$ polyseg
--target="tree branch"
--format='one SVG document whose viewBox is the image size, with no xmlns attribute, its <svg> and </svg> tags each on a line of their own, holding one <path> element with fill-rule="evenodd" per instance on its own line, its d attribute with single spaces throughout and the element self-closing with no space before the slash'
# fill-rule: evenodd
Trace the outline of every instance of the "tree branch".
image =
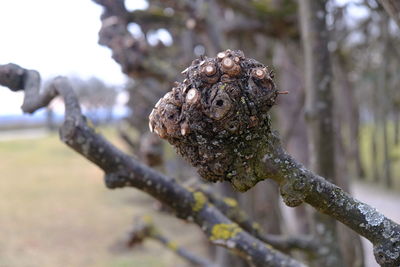
<svg viewBox="0 0 400 267">
<path fill-rule="evenodd" d="M 289 155 L 282 148 L 279 139 L 276 134 L 272 133 L 269 137 L 270 143 L 270 149 L 263 160 L 266 177 L 271 178 L 279 184 L 282 197 L 285 203 L 289 206 L 293 207 L 305 202 L 311 205 L 319 211 L 332 217 L 346 225 L 369 240 L 374 246 L 374 254 L 377 261 L 381 266 L 400 266 L 400 226 L 370 206 L 362 202 L 357 200 L 345 192 L 340 188 L 308 170 Z"/>
<path fill-rule="evenodd" d="M 60 130 L 61 140 L 74 150 L 101 168 L 105 173 L 105 183 L 108 188 L 134 187 L 149 194 L 173 209 L 177 217 L 196 223 L 209 238 L 212 243 L 227 248 L 250 262 L 255 266 L 288 266 L 299 267 L 305 265 L 275 250 L 249 234 L 222 214 L 219 210 L 209 203 L 204 195 L 200 192 L 192 192 L 177 183 L 174 179 L 167 177 L 144 165 L 125 154 L 107 141 L 86 123 L 86 119 L 82 116 L 78 101 L 67 79 L 59 76 L 51 84 L 48 89 L 38 95 L 28 94 L 24 97 L 30 97 L 25 102 L 40 104 L 35 105 L 36 109 L 44 106 L 50 96 L 54 97 L 58 94 L 64 98 L 66 112 L 65 120 Z M 0 84 L 4 85 L 11 84 L 23 85 L 23 89 L 30 89 L 29 79 L 21 78 L 21 73 L 33 72 L 14 65 L 11 69 L 0 65 Z M 38 93 L 40 85 L 38 79 L 33 87 Z M 35 112 L 34 107 L 28 112 Z"/>
<path fill-rule="evenodd" d="M 135 38 L 128 30 L 128 25 L 131 19 L 130 14 L 126 9 L 124 5 L 124 1 L 92 0 L 104 8 L 104 12 L 101 17 L 102 25 L 99 35 L 99 44 L 106 46 L 111 49 L 114 60 L 120 64 L 124 73 L 131 77 L 152 77 L 161 80 L 173 80 L 177 73 L 169 63 L 153 56 L 159 48 L 149 46 L 144 38 Z"/>
<path fill-rule="evenodd" d="M 236 223 L 245 230 L 259 239 L 279 250 L 287 253 L 292 250 L 299 250 L 311 255 L 312 254 L 318 253 L 318 245 L 311 236 L 286 236 L 267 234 L 264 232 L 258 223 L 253 221 L 243 209 L 242 210 L 236 200 L 228 197 L 223 198 L 213 193 L 211 190 L 200 185 L 199 186 L 195 185 L 196 189 L 204 193 L 208 198 L 210 202 L 214 205 L 224 214 L 230 219 Z"/>
<path fill-rule="evenodd" d="M 282 197 L 287 205 L 292 207 L 307 202 L 323 213 L 327 214 L 343 223 L 373 243 L 376 260 L 383 266 L 400 266 L 400 226 L 369 206 L 351 197 L 340 188 L 321 177 L 306 169 L 285 152 L 276 133 L 271 130 L 271 120 L 267 113 L 273 105 L 279 93 L 276 88 L 268 68 L 253 59 L 246 58 L 241 51 L 227 50 L 218 54 L 216 58 L 208 58 L 193 61 L 192 65 L 185 71 L 186 79 L 179 83 L 158 102 L 150 115 L 150 129 L 175 146 L 178 152 L 196 167 L 203 178 L 213 182 L 222 180 L 229 181 L 236 190 L 246 191 L 260 181 L 271 178 L 279 184 Z"/>
<path fill-rule="evenodd" d="M 165 247 L 195 266 L 210 267 L 216 267 L 216 265 L 207 259 L 194 254 L 176 243 L 167 238 L 154 223 L 150 216 L 142 216 L 136 219 L 132 228 L 128 233 L 126 237 L 120 242 L 122 246 L 126 247 L 131 248 L 135 246 L 144 242 L 144 240 L 149 238 L 157 241 Z"/>
</svg>

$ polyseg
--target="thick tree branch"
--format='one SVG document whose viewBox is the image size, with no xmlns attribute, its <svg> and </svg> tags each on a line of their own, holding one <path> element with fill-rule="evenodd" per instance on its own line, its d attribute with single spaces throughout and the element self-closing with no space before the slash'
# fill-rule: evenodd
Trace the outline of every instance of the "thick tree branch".
<svg viewBox="0 0 400 267">
<path fill-rule="evenodd" d="M 240 31 L 244 32 L 253 30 L 256 32 L 261 32 L 271 37 L 280 38 L 288 37 L 295 39 L 299 38 L 299 34 L 296 23 L 297 23 L 296 11 L 298 3 L 289 1 L 272 2 L 232 0 L 218 0 L 216 1 L 220 6 L 229 8 L 243 16 L 243 19 L 238 23 L 234 23 L 231 25 L 224 25 L 229 34 L 233 34 Z"/>
<path fill-rule="evenodd" d="M 77 152 L 101 168 L 105 173 L 105 181 L 108 188 L 134 187 L 151 195 L 174 210 L 177 217 L 196 223 L 209 238 L 212 243 L 227 248 L 250 262 L 255 266 L 304 266 L 303 264 L 275 250 L 249 234 L 222 214 L 219 210 L 209 203 L 204 195 L 200 192 L 192 192 L 177 183 L 174 179 L 167 177 L 144 165 L 117 149 L 87 124 L 81 113 L 78 101 L 67 79 L 59 76 L 54 80 L 49 88 L 39 95 L 27 94 L 33 100 L 25 100 L 25 102 L 39 103 L 36 108 L 42 107 L 45 102 L 40 99 L 50 99 L 50 95 L 54 97 L 58 94 L 64 98 L 66 112 L 65 120 L 60 130 L 60 139 Z M 21 73 L 33 72 L 14 65 L 11 72 L 9 68 L 0 65 L 0 84 L 4 85 L 13 84 L 22 84 L 25 90 L 28 80 L 21 78 Z M 39 80 L 36 79 L 35 90 L 40 87 Z M 33 108 L 28 112 L 34 112 Z"/>
<path fill-rule="evenodd" d="M 106 46 L 112 50 L 112 55 L 116 62 L 120 64 L 124 73 L 131 77 L 152 77 L 161 80 L 172 80 L 176 74 L 173 67 L 169 63 L 154 56 L 159 48 L 149 46 L 144 38 L 135 38 L 128 30 L 128 24 L 132 18 L 130 13 L 125 9 L 124 1 L 92 0 L 96 3 L 104 7 L 104 12 L 101 17 L 102 25 L 99 35 L 99 44 Z"/>
<path fill-rule="evenodd" d="M 369 240 L 374 246 L 374 254 L 377 261 L 381 266 L 400 266 L 400 226 L 370 206 L 357 200 L 345 192 L 340 188 L 308 170 L 302 165 L 295 160 L 282 149 L 279 139 L 276 134 L 272 133 L 269 137 L 270 142 L 269 144 L 270 150 L 263 159 L 265 170 L 266 178 L 271 178 L 278 182 L 283 199 L 287 205 L 293 207 L 305 202 L 311 205 L 321 212 L 326 214 L 341 222 Z"/>
<path fill-rule="evenodd" d="M 211 203 L 215 205 L 218 209 L 230 219 L 236 223 L 245 230 L 259 239 L 279 250 L 284 252 L 288 252 L 292 250 L 299 250 L 311 255 L 312 254 L 318 253 L 319 246 L 311 236 L 285 236 L 269 234 L 265 233 L 258 223 L 253 221 L 243 209 L 242 210 L 236 200 L 228 197 L 223 198 L 213 193 L 210 189 L 203 186 L 196 186 L 195 187 L 206 195 Z"/>
</svg>

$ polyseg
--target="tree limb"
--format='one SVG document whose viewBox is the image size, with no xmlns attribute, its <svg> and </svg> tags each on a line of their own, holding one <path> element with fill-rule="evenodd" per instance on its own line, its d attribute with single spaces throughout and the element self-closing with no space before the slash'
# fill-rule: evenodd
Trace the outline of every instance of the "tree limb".
<svg viewBox="0 0 400 267">
<path fill-rule="evenodd" d="M 188 250 L 166 237 L 154 223 L 150 216 L 142 216 L 135 219 L 132 229 L 128 232 L 126 237 L 120 242 L 122 246 L 131 248 L 135 246 L 144 242 L 144 240 L 149 238 L 159 242 L 165 247 L 195 266 L 210 267 L 216 267 L 218 266 L 207 259 L 194 254 Z"/>
<path fill-rule="evenodd" d="M 357 200 L 345 192 L 340 188 L 308 170 L 289 155 L 282 149 L 279 139 L 275 133 L 271 133 L 269 137 L 271 148 L 264 158 L 263 161 L 265 169 L 266 178 L 271 178 L 279 184 L 282 197 L 285 203 L 289 206 L 293 207 L 305 202 L 311 205 L 319 211 L 332 217 L 346 225 L 369 240 L 374 245 L 374 254 L 377 262 L 382 266 L 400 266 L 400 226 L 370 206 L 362 202 Z"/>
<path fill-rule="evenodd" d="M 24 102 L 38 103 L 28 110 L 32 112 L 48 104 L 47 100 L 59 94 L 65 101 L 65 120 L 60 130 L 61 140 L 74 150 L 102 169 L 105 173 L 105 183 L 108 188 L 134 187 L 151 195 L 174 210 L 177 217 L 196 223 L 202 230 L 213 244 L 227 248 L 250 262 L 255 266 L 288 266 L 299 267 L 305 265 L 275 250 L 249 234 L 222 214 L 219 210 L 209 203 L 204 195 L 200 192 L 192 192 L 180 185 L 175 180 L 160 173 L 140 163 L 124 153 L 111 144 L 87 124 L 85 119 L 82 115 L 78 101 L 67 79 L 63 77 L 56 77 L 46 91 L 36 95 L 28 93 L 24 97 L 31 97 Z M 8 65 L 0 65 L 0 84 L 4 85 L 13 84 L 23 85 L 22 89 L 39 91 L 40 84 L 38 78 L 31 88 L 27 80 L 20 76 L 32 71 L 23 69 L 16 65 L 12 65 L 11 71 Z"/>
<path fill-rule="evenodd" d="M 235 199 L 226 197 L 223 198 L 215 194 L 209 189 L 202 186 L 196 186 L 195 187 L 206 195 L 211 203 L 215 205 L 218 209 L 230 219 L 236 223 L 245 230 L 259 239 L 279 250 L 284 252 L 288 252 L 292 250 L 299 250 L 309 254 L 313 254 L 318 253 L 319 246 L 311 236 L 286 236 L 267 234 L 263 231 L 259 224 L 253 221 L 243 209 L 242 210 Z"/>
<path fill-rule="evenodd" d="M 115 61 L 120 64 L 124 73 L 131 77 L 152 77 L 161 80 L 172 80 L 175 76 L 176 72 L 172 66 L 167 62 L 158 58 L 153 56 L 159 48 L 155 47 L 150 47 L 143 38 L 135 38 L 128 30 L 128 25 L 131 19 L 130 14 L 126 9 L 124 5 L 124 1 L 94 0 L 93 1 L 104 7 L 104 12 L 101 17 L 102 25 L 99 35 L 99 44 L 109 47 L 112 51 L 112 55 Z"/>
<path fill-rule="evenodd" d="M 179 153 L 195 166 L 202 177 L 209 181 L 229 181 L 236 190 L 246 191 L 260 181 L 271 178 L 279 184 L 282 197 L 288 206 L 297 206 L 305 202 L 310 204 L 320 211 L 343 223 L 373 243 L 376 260 L 383 266 L 400 266 L 400 226 L 369 206 L 353 198 L 335 185 L 306 169 L 284 151 L 277 135 L 271 128 L 271 120 L 268 113 L 279 93 L 275 86 L 268 68 L 253 59 L 246 58 L 241 51 L 227 50 L 218 54 L 216 58 L 204 58 L 203 61 L 197 60 L 184 72 L 187 78 L 183 82 L 179 83 L 156 104 L 150 116 L 150 129 L 174 145 Z M 204 101 L 208 97 L 212 100 Z M 323 146 L 322 141 L 318 146 Z"/>
</svg>

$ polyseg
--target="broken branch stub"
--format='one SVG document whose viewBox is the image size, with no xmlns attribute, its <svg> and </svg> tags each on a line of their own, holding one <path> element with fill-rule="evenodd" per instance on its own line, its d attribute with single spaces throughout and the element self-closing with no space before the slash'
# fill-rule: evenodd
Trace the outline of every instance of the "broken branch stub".
<svg viewBox="0 0 400 267">
<path fill-rule="evenodd" d="M 205 179 L 212 182 L 226 180 L 230 181 L 237 190 L 246 191 L 257 183 L 262 175 L 262 171 L 259 166 L 260 160 L 266 153 L 270 128 L 269 109 L 274 105 L 278 92 L 267 67 L 253 59 L 246 58 L 242 51 L 235 51 L 227 50 L 218 54 L 216 58 L 204 58 L 194 60 L 191 66 L 182 72 L 187 77 L 157 102 L 149 117 L 149 125 L 150 129 L 176 147 L 179 153 L 198 169 L 199 174 Z"/>
</svg>

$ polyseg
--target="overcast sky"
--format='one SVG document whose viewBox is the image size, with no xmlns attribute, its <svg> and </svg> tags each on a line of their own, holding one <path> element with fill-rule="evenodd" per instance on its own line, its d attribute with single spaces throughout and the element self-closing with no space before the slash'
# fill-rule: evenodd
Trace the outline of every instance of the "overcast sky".
<svg viewBox="0 0 400 267">
<path fill-rule="evenodd" d="M 38 70 L 44 79 L 58 75 L 69 75 L 73 74 L 85 77 L 96 76 L 112 84 L 121 84 L 126 80 L 119 67 L 111 57 L 111 52 L 107 47 L 102 47 L 97 44 L 100 25 L 100 16 L 102 8 L 90 0 L 0 0 L 0 64 L 15 63 L 24 67 Z M 9 113 L 17 114 L 21 113 L 19 107 L 22 102 L 22 93 L 13 93 L 0 86 L 0 116 Z M 128 0 L 129 8 L 138 7 L 143 7 L 146 3 L 142 0 Z"/>
<path fill-rule="evenodd" d="M 76 75 L 84 77 L 96 76 L 109 83 L 119 85 L 125 81 L 125 76 L 121 73 L 119 65 L 112 60 L 110 50 L 97 44 L 100 25 L 100 16 L 102 8 L 90 0 L 0 0 L 0 64 L 15 63 L 24 67 L 38 70 L 44 79 L 57 75 Z M 7 114 L 21 114 L 20 107 L 22 100 L 22 93 L 14 93 L 0 86 L 0 116 Z M 145 0 L 126 0 L 127 9 L 143 8 L 147 5 Z M 159 32 L 159 37 L 163 37 L 168 43 L 168 36 L 163 36 L 163 32 Z M 348 0 L 336 0 L 341 3 Z M 356 9 L 353 13 L 358 13 Z"/>
</svg>

